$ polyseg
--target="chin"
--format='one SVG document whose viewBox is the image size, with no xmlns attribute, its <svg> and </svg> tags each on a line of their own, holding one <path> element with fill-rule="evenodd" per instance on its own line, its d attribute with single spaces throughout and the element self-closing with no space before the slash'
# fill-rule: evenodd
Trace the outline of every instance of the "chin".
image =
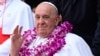
<svg viewBox="0 0 100 56">
<path fill-rule="evenodd" d="M 38 34 L 40 37 L 48 37 L 48 34 L 43 32 L 42 32 Z"/>
<path fill-rule="evenodd" d="M 47 38 L 49 36 L 43 35 L 39 35 L 40 37 Z"/>
</svg>

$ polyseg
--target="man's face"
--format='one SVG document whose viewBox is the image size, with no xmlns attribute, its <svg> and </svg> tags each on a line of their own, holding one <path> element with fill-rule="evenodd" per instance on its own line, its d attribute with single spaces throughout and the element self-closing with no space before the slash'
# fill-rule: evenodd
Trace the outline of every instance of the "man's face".
<svg viewBox="0 0 100 56">
<path fill-rule="evenodd" d="M 35 16 L 36 22 L 35 20 L 37 34 L 42 37 L 48 37 L 50 34 L 54 29 L 56 27 L 58 18 L 57 19 L 57 14 L 55 13 L 50 5 L 41 5 L 37 7 L 35 11 Z"/>
</svg>

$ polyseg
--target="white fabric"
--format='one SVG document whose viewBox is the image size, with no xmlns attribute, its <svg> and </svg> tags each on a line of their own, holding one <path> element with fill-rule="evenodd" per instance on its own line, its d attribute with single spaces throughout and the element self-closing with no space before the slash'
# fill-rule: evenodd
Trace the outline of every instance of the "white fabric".
<svg viewBox="0 0 100 56">
<path fill-rule="evenodd" d="M 4 6 L 0 6 L 0 27 L 2 27 L 2 15 L 4 10 Z"/>
<path fill-rule="evenodd" d="M 68 33 L 66 36 L 65 39 L 66 40 L 66 45 L 61 50 L 54 54 L 54 56 L 93 56 L 92 53 L 88 45 L 86 43 L 80 36 L 77 36 L 78 35 L 72 34 L 72 33 Z M 0 56 L 8 56 L 9 52 L 8 50 L 10 49 L 10 45 L 11 45 L 11 39 L 10 38 L 2 46 L 0 46 Z M 42 42 L 42 43 L 46 43 L 46 38 L 45 39 L 38 37 L 37 40 L 35 41 L 35 43 L 33 43 L 29 46 L 29 48 L 32 48 L 33 45 L 35 44 L 35 46 Z M 37 44 L 36 44 L 37 43 Z"/>
<path fill-rule="evenodd" d="M 35 18 L 35 14 L 36 13 L 32 12 L 33 18 Z M 35 28 L 36 23 L 35 25 L 35 19 L 33 19 L 34 22 L 33 23 Z"/>
<path fill-rule="evenodd" d="M 61 50 L 54 54 L 54 56 L 93 56 L 92 53 L 89 47 L 86 43 L 80 36 L 78 36 L 72 33 L 68 33 L 65 38 L 66 44 Z M 38 37 L 37 40 L 35 41 L 35 43 L 33 43 L 29 46 L 29 48 L 32 48 L 34 44 L 36 46 L 40 43 L 42 42 L 43 43 L 44 42 L 45 44 L 46 38 L 45 39 Z M 39 39 L 41 39 L 39 40 Z M 36 44 L 36 43 L 38 43 Z M 32 56 L 34 56 L 32 55 Z M 34 41 L 33 41 L 34 42 Z"/>
<path fill-rule="evenodd" d="M 9 38 L 9 39 L 5 41 L 1 46 L 0 44 L 0 56 L 9 56 L 9 53 L 11 45 L 11 38 Z"/>
<path fill-rule="evenodd" d="M 89 47 L 86 43 L 82 38 L 82 37 L 76 35 L 71 33 L 69 33 L 67 34 L 65 40 L 66 38 L 66 44 L 59 52 L 54 55 L 55 56 L 93 56 L 91 51 Z"/>
<path fill-rule="evenodd" d="M 28 48 L 33 48 L 33 45 L 35 47 L 41 43 L 45 44 L 48 38 L 44 38 L 37 36 L 35 40 L 31 43 L 31 46 L 30 44 Z"/>
<path fill-rule="evenodd" d="M 17 25 L 23 26 L 22 33 L 22 35 L 24 31 L 30 29 L 32 29 L 34 27 L 34 23 L 32 22 L 34 22 L 33 18 L 34 20 L 33 16 L 30 6 L 20 0 L 7 0 L 7 4 L 8 8 L 6 10 L 4 14 L 3 23 L 3 27 L 2 25 L 3 30 L 3 34 L 12 34 L 13 31 Z M 10 38 L 7 40 L 2 44 L 0 44 L 0 56 L 8 56 L 11 45 L 11 41 Z"/>
<path fill-rule="evenodd" d="M 32 12 L 30 7 L 26 4 L 23 2 L 19 0 L 7 0 L 12 2 L 10 3 L 12 4 L 8 4 L 8 8 L 6 10 L 4 14 L 3 25 L 3 34 L 12 34 L 13 31 L 17 25 L 23 26 L 22 34 L 23 32 L 23 31 L 27 30 L 31 28 L 33 28 L 34 25 L 33 20 L 34 22 Z M 10 25 L 11 25 L 11 26 L 10 27 Z"/>
</svg>

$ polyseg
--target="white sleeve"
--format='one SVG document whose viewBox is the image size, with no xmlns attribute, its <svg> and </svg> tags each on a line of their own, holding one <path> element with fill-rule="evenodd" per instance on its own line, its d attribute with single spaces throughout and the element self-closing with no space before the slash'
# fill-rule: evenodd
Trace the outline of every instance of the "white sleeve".
<svg viewBox="0 0 100 56">
<path fill-rule="evenodd" d="M 76 35 L 72 33 L 68 33 L 65 38 L 66 44 L 61 50 L 57 52 L 54 56 L 93 56 L 91 51 L 89 47 L 85 41 L 79 36 Z"/>
<path fill-rule="evenodd" d="M 25 7 L 19 12 L 23 12 L 18 14 L 20 14 L 19 17 L 20 15 L 19 21 L 19 25 L 23 26 L 22 33 L 27 30 L 29 29 L 33 29 L 34 25 L 34 20 L 32 12 L 30 8 L 26 7 Z"/>
<path fill-rule="evenodd" d="M 14 4 L 10 4 L 10 5 L 5 13 L 5 19 L 2 21 L 4 21 L 3 26 L 3 34 L 12 34 L 13 31 L 17 25 L 22 26 L 23 26 L 22 33 L 27 30 L 30 29 L 32 29 L 34 26 L 34 22 L 33 18 L 34 20 L 33 16 L 30 6 L 29 6 L 26 4 L 20 1 L 18 2 L 15 1 L 15 2 L 12 3 Z M 12 9 L 13 9 L 13 10 L 12 11 Z M 9 14 L 8 15 L 8 13 L 9 13 Z"/>
<path fill-rule="evenodd" d="M 11 38 L 10 38 L 7 40 L 2 44 L 0 44 L 0 56 L 9 56 L 9 53 L 11 45 Z"/>
</svg>

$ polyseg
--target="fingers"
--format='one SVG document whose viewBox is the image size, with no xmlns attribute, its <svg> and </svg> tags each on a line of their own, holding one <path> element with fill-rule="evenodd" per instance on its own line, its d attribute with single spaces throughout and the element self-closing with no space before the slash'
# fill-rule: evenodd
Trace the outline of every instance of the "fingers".
<svg viewBox="0 0 100 56">
<path fill-rule="evenodd" d="M 13 34 L 17 34 L 18 32 L 18 26 L 19 28 L 18 24 L 17 26 L 14 30 Z"/>
<path fill-rule="evenodd" d="M 15 39 L 19 39 L 21 36 L 22 27 L 18 26 L 16 26 L 16 28 L 14 30 L 13 34 L 11 36 L 13 40 Z"/>
<path fill-rule="evenodd" d="M 19 33 L 21 36 L 22 27 L 23 26 L 19 27 L 18 31 L 18 35 Z"/>
<path fill-rule="evenodd" d="M 13 34 L 17 34 L 20 35 L 22 30 L 22 26 L 18 26 L 17 24 L 17 26 L 14 30 Z"/>
<path fill-rule="evenodd" d="M 21 35 L 22 27 L 21 26 L 17 26 L 14 30 L 13 34 L 11 35 L 11 39 L 12 43 L 11 41 L 12 45 L 12 46 L 17 47 L 19 48 L 22 44 L 25 38 L 22 36 Z"/>
</svg>

